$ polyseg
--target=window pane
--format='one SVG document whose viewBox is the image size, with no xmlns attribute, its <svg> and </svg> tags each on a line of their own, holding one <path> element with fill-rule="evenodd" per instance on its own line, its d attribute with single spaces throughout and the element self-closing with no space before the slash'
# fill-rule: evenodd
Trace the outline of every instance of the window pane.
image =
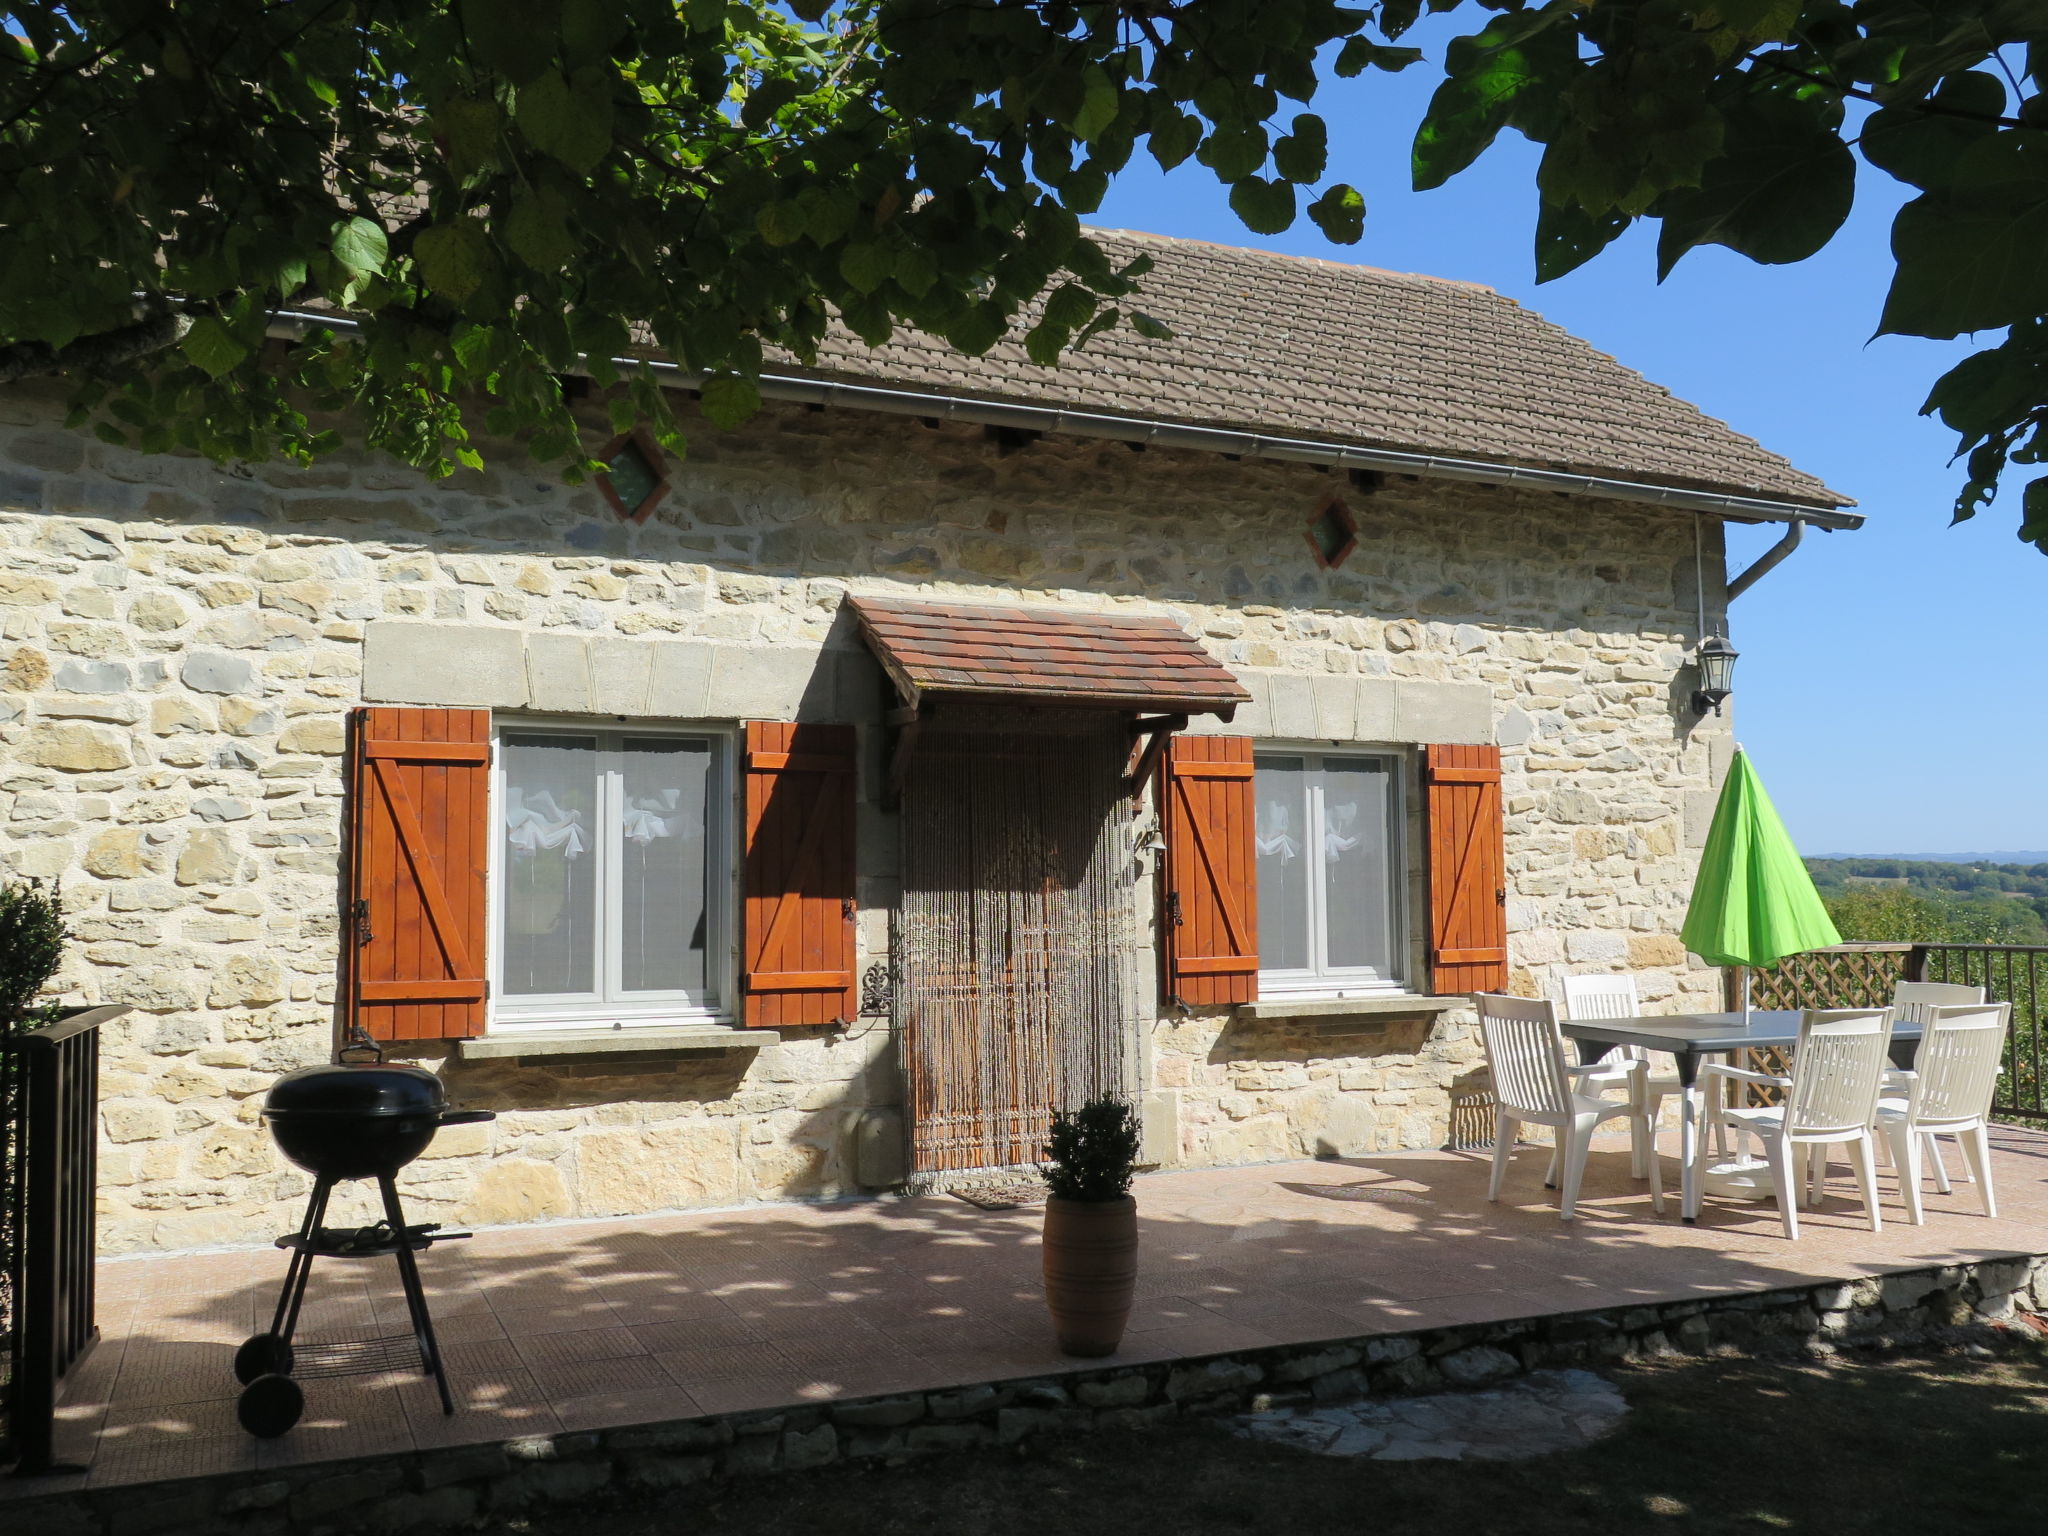
<svg viewBox="0 0 2048 1536">
<path fill-rule="evenodd" d="M 504 877 L 502 972 L 506 995 L 585 994 L 596 991 L 596 905 L 598 754 L 595 738 L 533 733 L 506 733 L 502 740 L 505 803 L 501 810 Z"/>
<path fill-rule="evenodd" d="M 1326 886 L 1326 954 L 1331 968 L 1372 967 L 1384 977 L 1393 973 L 1388 852 L 1391 805 L 1391 775 L 1383 759 L 1325 759 L 1323 774 L 1324 817 L 1322 854 Z"/>
<path fill-rule="evenodd" d="M 705 740 L 627 736 L 622 743 L 620 942 L 622 987 L 625 992 L 702 991 L 706 983 L 708 946 L 705 830 L 711 751 Z"/>
<path fill-rule="evenodd" d="M 1315 862 L 1309 857 L 1307 800 L 1308 776 L 1301 758 L 1261 758 L 1256 761 L 1254 785 L 1259 917 L 1260 968 L 1270 970 L 1307 969 L 1311 964 L 1309 901 Z"/>
</svg>

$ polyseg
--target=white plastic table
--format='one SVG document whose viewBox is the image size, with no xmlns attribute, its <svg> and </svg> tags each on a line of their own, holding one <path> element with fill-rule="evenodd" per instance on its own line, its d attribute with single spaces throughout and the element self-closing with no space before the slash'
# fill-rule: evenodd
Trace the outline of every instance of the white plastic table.
<svg viewBox="0 0 2048 1536">
<path fill-rule="evenodd" d="M 1699 1195 L 1696 1159 L 1700 1097 L 1696 1082 L 1700 1059 L 1740 1050 L 1766 1048 L 1787 1049 L 1797 1044 L 1802 1013 L 1797 1010 L 1707 1013 L 1568 1021 L 1560 1025 L 1563 1034 L 1577 1043 L 1582 1064 L 1595 1063 L 1616 1045 L 1666 1052 L 1675 1057 L 1681 1089 L 1681 1211 L 1684 1222 L 1693 1223 L 1698 1215 Z M 1899 1020 L 1892 1029 L 1890 1052 L 1894 1065 L 1909 1069 L 1917 1051 L 1921 1031 L 1919 1024 Z"/>
</svg>

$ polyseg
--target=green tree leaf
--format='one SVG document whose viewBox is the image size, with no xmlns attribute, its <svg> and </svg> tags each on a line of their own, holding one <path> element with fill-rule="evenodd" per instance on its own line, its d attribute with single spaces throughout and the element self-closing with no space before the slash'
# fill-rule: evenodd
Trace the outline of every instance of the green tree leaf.
<svg viewBox="0 0 2048 1536">
<path fill-rule="evenodd" d="M 1274 144 L 1272 154 L 1275 168 L 1284 179 L 1297 183 L 1312 183 L 1321 180 L 1327 164 L 1328 152 L 1327 128 L 1321 117 L 1304 113 L 1296 116 L 1291 126 L 1292 131 Z"/>
<path fill-rule="evenodd" d="M 1728 108 L 1721 154 L 1709 161 L 1699 187 L 1672 191 L 1653 208 L 1663 221 L 1658 253 L 1660 281 L 1687 251 L 1704 244 L 1720 244 L 1765 264 L 1799 262 L 1822 248 L 1846 219 L 1854 198 L 1855 162 L 1835 127 L 1832 103 L 1773 93 L 1753 96 Z"/>
<path fill-rule="evenodd" d="M 1958 155 L 1946 186 L 1908 202 L 1894 220 L 1891 242 L 1898 269 L 1885 303 L 1879 332 L 1944 338 L 2007 326 L 2048 312 L 2048 170 L 2048 134 L 2020 129 L 2002 131 Z"/>
<path fill-rule="evenodd" d="M 180 349 L 191 362 L 211 377 L 219 378 L 231 372 L 250 356 L 249 349 L 238 340 L 221 320 L 213 316 L 202 316 L 195 319 L 180 343 Z"/>
<path fill-rule="evenodd" d="M 1535 265 L 1538 282 L 1547 282 L 1567 274 L 1602 251 L 1627 229 L 1632 219 L 1620 213 L 1592 214 L 1573 204 L 1560 205 L 1545 200 L 1541 203 L 1535 233 Z"/>
<path fill-rule="evenodd" d="M 1232 186 L 1229 201 L 1232 209 L 1251 231 L 1268 235 L 1281 232 L 1292 225 L 1297 210 L 1294 184 L 1285 181 L 1248 177 Z"/>
<path fill-rule="evenodd" d="M 1334 243 L 1343 245 L 1356 244 L 1362 237 L 1366 206 L 1363 196 L 1353 187 L 1340 183 L 1331 187 L 1308 205 L 1308 215 L 1325 237 Z"/>
<path fill-rule="evenodd" d="M 490 266 L 487 238 L 481 225 L 469 219 L 452 224 L 435 225 L 421 233 L 414 245 L 413 257 L 422 281 L 432 291 L 458 305 L 470 298 L 484 282 Z"/>
<path fill-rule="evenodd" d="M 700 410 L 705 417 L 723 430 L 735 430 L 759 411 L 762 402 L 758 387 L 751 379 L 733 375 L 720 375 L 707 379 L 700 388 Z"/>
<path fill-rule="evenodd" d="M 1120 93 L 1116 83 L 1101 65 L 1090 65 L 1082 72 L 1083 92 L 1080 107 L 1071 124 L 1075 137 L 1084 143 L 1093 142 L 1117 117 L 1120 105 Z"/>
<path fill-rule="evenodd" d="M 358 216 L 349 219 L 336 226 L 330 244 L 331 254 L 353 275 L 364 276 L 383 272 L 388 256 L 388 242 L 385 230 L 372 220 Z"/>
</svg>

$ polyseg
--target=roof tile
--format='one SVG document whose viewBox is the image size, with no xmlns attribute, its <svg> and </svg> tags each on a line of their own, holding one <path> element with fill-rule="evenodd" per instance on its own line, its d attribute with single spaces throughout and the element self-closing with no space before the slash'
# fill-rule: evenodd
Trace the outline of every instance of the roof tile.
<svg viewBox="0 0 2048 1536">
<path fill-rule="evenodd" d="M 826 339 L 812 373 L 911 386 L 937 387 L 1020 403 L 1072 406 L 1191 424 L 1335 439 L 1364 446 L 1461 456 L 1828 505 L 1849 499 L 1514 301 L 1478 285 L 1130 232 L 1093 231 L 1113 263 L 1148 254 L 1156 265 L 1142 281 L 1142 306 L 1174 329 L 1172 340 L 1149 340 L 1122 326 L 1106 331 L 1054 369 L 1032 364 L 1016 341 L 1006 340 L 981 358 L 964 358 L 938 339 L 906 330 L 872 351 L 844 330 Z"/>
</svg>

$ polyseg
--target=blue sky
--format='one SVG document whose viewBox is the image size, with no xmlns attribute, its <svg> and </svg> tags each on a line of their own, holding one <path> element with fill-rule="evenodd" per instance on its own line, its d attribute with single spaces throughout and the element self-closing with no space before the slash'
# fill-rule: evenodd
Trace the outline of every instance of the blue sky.
<svg viewBox="0 0 2048 1536">
<path fill-rule="evenodd" d="M 1948 510 L 1961 477 L 1948 463 L 1954 435 L 1916 413 L 1933 379 L 1968 346 L 1894 337 L 1869 341 L 1889 278 L 1887 229 L 1903 188 L 1865 167 L 1852 219 L 1826 250 L 1804 264 L 1764 268 L 1716 247 L 1690 253 L 1661 288 L 1655 281 L 1654 227 L 1641 227 L 1570 277 L 1539 287 L 1532 276 L 1535 147 L 1511 134 L 1449 186 L 1421 195 L 1408 190 L 1407 146 L 1440 72 L 1433 59 L 1400 75 L 1331 82 L 1315 107 L 1331 124 L 1332 174 L 1362 188 L 1369 208 L 1361 244 L 1332 248 L 1307 221 L 1280 237 L 1245 231 L 1207 170 L 1189 164 L 1167 177 L 1138 157 L 1091 222 L 1479 281 L 1513 297 L 1856 498 L 1870 522 L 1856 533 L 1809 534 L 1802 549 L 1733 605 L 1731 635 L 1740 652 L 1733 706 L 1738 731 L 1800 847 L 1807 852 L 1938 852 L 2048 848 L 2048 806 L 2039 789 L 2048 721 L 2033 688 L 2048 635 L 2048 559 L 2016 539 L 2018 484 L 1974 522 L 1951 529 Z M 1736 563 L 1771 544 L 1780 530 L 1731 528 Z"/>
</svg>

